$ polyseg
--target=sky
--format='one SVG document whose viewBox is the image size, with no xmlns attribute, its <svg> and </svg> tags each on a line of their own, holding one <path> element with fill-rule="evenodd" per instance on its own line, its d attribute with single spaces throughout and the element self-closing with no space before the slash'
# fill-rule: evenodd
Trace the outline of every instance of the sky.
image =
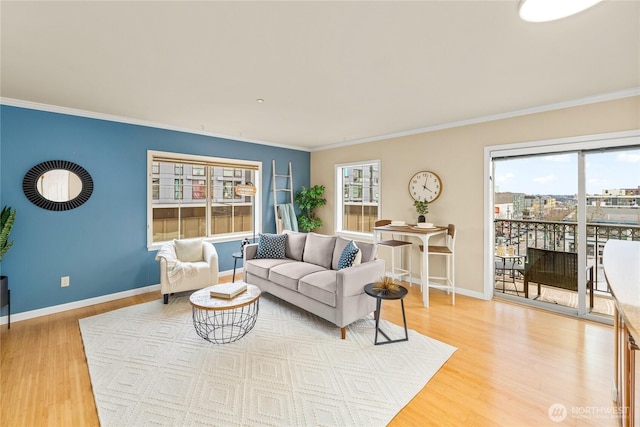
<svg viewBox="0 0 640 427">
<path fill-rule="evenodd" d="M 577 167 L 578 155 L 575 153 L 554 155 L 530 157 L 510 160 L 500 160 L 495 162 L 495 184 L 498 192 L 515 192 L 529 194 L 539 194 L 570 195 L 577 194 Z M 603 153 L 586 154 L 586 188 L 587 194 L 602 194 L 603 189 L 637 188 L 640 184 L 640 149 L 634 150 L 615 151 Z"/>
</svg>

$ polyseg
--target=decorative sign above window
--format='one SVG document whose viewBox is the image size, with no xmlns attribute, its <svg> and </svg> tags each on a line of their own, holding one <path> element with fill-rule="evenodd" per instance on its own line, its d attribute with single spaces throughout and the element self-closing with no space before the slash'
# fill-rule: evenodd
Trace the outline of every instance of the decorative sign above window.
<svg viewBox="0 0 640 427">
<path fill-rule="evenodd" d="M 60 211 L 71 210 L 84 204 L 90 197 L 93 191 L 93 181 L 89 173 L 79 165 L 65 160 L 53 160 L 41 163 L 33 167 L 28 171 L 23 180 L 23 190 L 27 198 L 37 206 L 47 210 Z"/>
<path fill-rule="evenodd" d="M 246 196 L 254 196 L 256 193 L 256 187 L 251 183 L 247 183 L 249 184 L 239 184 L 235 186 L 235 192 L 237 195 Z"/>
</svg>

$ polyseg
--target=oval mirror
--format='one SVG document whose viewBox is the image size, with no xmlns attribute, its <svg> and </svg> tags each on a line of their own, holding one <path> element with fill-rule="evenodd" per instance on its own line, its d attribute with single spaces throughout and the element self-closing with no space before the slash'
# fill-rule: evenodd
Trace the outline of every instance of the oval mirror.
<svg viewBox="0 0 640 427">
<path fill-rule="evenodd" d="M 37 189 L 42 196 L 48 200 L 56 202 L 67 202 L 77 197 L 80 193 L 82 189 L 82 183 L 78 175 L 70 171 L 61 169 L 54 169 L 42 174 L 38 180 Z"/>
<path fill-rule="evenodd" d="M 61 160 L 42 162 L 30 169 L 25 176 L 23 182 L 23 190 L 27 198 L 36 205 L 44 209 L 59 211 L 74 209 L 87 201 L 93 192 L 93 182 L 91 177 L 85 169 L 74 163 Z"/>
</svg>

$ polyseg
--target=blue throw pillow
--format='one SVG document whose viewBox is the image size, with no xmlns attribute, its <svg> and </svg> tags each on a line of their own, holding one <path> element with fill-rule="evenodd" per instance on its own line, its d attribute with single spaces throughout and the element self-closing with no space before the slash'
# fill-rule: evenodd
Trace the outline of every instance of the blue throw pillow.
<svg viewBox="0 0 640 427">
<path fill-rule="evenodd" d="M 341 255 L 337 266 L 338 270 L 350 267 L 353 265 L 359 252 L 359 248 L 358 248 L 353 240 L 351 240 L 344 249 Z"/>
<path fill-rule="evenodd" d="M 287 235 L 285 234 L 266 234 L 260 233 L 259 238 L 258 247 L 255 259 L 285 259 L 285 246 Z"/>
</svg>

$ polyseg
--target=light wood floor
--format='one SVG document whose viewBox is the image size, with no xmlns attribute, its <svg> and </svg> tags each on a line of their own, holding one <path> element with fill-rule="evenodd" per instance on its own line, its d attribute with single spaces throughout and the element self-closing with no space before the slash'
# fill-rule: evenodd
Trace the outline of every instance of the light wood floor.
<svg viewBox="0 0 640 427">
<path fill-rule="evenodd" d="M 569 417 L 560 425 L 615 426 L 615 419 L 601 413 L 610 407 L 613 370 L 613 331 L 611 327 L 557 315 L 500 301 L 483 301 L 459 295 L 454 307 L 444 292 L 431 290 L 431 308 L 423 308 L 419 289 L 413 286 L 405 300 L 409 328 L 457 347 L 457 351 L 425 387 L 391 422 L 391 426 L 417 426 L 432 425 L 455 426 L 529 426 L 558 425 L 550 420 L 547 412 L 551 404 L 561 403 L 569 410 Z M 161 305 L 161 294 L 155 292 L 12 324 L 10 331 L 3 325 L 0 336 L 0 425 L 8 427 L 21 426 L 95 426 L 99 424 L 77 319 L 152 300 Z M 383 317 L 396 323 L 402 323 L 398 300 L 383 303 Z M 583 415 L 579 418 L 571 414 L 572 408 Z M 600 415 L 584 415 L 585 411 L 600 412 Z"/>
</svg>

